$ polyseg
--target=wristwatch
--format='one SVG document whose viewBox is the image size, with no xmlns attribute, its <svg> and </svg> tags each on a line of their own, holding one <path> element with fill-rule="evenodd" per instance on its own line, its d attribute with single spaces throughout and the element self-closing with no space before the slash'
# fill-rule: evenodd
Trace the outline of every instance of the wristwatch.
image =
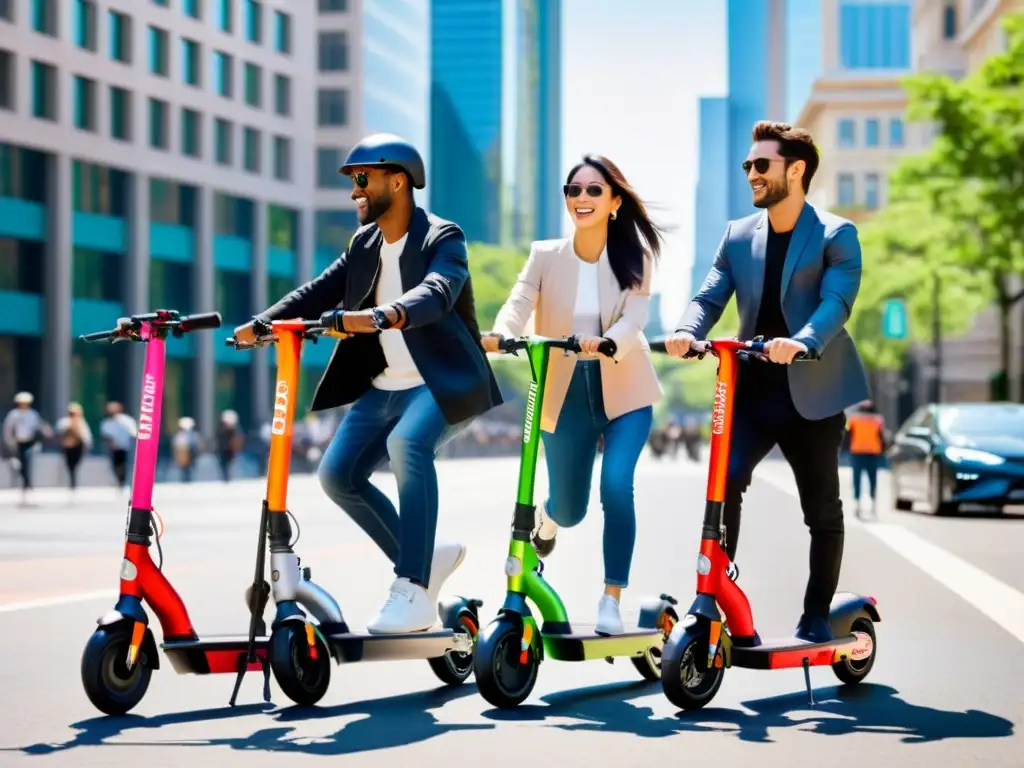
<svg viewBox="0 0 1024 768">
<path fill-rule="evenodd" d="M 378 330 L 385 330 L 391 328 L 393 324 L 384 310 L 379 307 L 375 307 L 372 311 L 372 315 L 375 328 Z"/>
</svg>

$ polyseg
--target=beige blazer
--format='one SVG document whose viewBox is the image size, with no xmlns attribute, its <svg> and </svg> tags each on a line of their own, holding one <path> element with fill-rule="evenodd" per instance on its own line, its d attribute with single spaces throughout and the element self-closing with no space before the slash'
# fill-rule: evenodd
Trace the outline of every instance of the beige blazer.
<svg viewBox="0 0 1024 768">
<path fill-rule="evenodd" d="M 662 393 L 643 332 L 648 320 L 651 275 L 650 260 L 646 262 L 642 286 L 622 291 L 604 253 L 599 262 L 599 293 L 602 335 L 615 341 L 618 349 L 613 359 L 599 354 L 605 414 L 611 419 L 658 402 Z M 570 238 L 533 241 L 529 258 L 507 300 L 497 315 L 493 330 L 507 337 L 522 336 L 532 314 L 534 321 L 533 334 L 559 339 L 572 334 L 578 279 L 579 263 Z M 552 349 L 546 381 L 541 417 L 541 430 L 553 432 L 573 374 L 577 355 Z"/>
</svg>

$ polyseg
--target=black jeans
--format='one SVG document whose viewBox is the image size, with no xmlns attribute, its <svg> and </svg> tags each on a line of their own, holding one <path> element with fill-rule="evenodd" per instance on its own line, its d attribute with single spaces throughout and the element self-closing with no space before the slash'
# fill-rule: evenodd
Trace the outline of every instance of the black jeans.
<svg viewBox="0 0 1024 768">
<path fill-rule="evenodd" d="M 740 524 L 742 496 L 751 482 L 753 470 L 777 444 L 794 473 L 805 523 L 810 531 L 810 573 L 804 600 L 804 614 L 827 618 L 831 601 L 838 585 L 844 544 L 844 524 L 838 471 L 839 453 L 845 430 L 846 418 L 844 412 L 816 421 L 806 420 L 796 410 L 787 390 L 780 392 L 748 382 L 738 386 L 734 414 L 725 510 L 726 550 L 730 560 L 735 560 Z"/>
</svg>

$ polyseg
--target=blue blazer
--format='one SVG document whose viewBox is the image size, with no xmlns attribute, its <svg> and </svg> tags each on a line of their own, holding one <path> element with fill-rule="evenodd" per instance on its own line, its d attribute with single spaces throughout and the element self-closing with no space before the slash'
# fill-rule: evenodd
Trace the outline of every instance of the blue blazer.
<svg viewBox="0 0 1024 768">
<path fill-rule="evenodd" d="M 869 397 L 868 381 L 860 355 L 844 325 L 849 318 L 860 287 L 862 265 L 860 244 L 854 223 L 805 203 L 791 239 L 784 264 L 780 297 L 783 316 L 793 337 L 821 355 L 818 361 L 789 365 L 788 377 L 794 404 L 800 414 L 811 421 L 827 418 Z M 721 316 L 731 297 L 736 296 L 741 338 L 752 338 L 762 298 L 768 230 L 767 212 L 761 212 L 729 223 L 709 273 L 675 329 L 704 340 Z"/>
</svg>

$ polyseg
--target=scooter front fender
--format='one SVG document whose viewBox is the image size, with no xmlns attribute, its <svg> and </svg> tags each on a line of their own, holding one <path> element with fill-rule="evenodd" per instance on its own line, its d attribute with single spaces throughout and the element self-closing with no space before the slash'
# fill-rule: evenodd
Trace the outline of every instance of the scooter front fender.
<svg viewBox="0 0 1024 768">
<path fill-rule="evenodd" d="M 829 621 L 834 636 L 838 637 L 851 633 L 854 622 L 861 617 L 875 623 L 881 622 L 880 614 L 877 609 L 877 602 L 873 597 L 863 596 L 848 592 L 838 592 L 831 601 Z"/>
</svg>

